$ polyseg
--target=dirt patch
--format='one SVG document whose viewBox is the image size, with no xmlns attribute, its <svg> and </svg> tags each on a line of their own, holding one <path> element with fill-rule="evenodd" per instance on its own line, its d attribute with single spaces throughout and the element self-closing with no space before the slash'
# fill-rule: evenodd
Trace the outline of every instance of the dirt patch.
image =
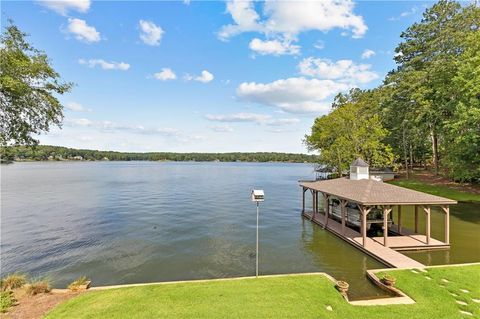
<svg viewBox="0 0 480 319">
<path fill-rule="evenodd" d="M 8 319 L 40 319 L 59 304 L 82 293 L 83 292 L 72 292 L 67 290 L 57 291 L 53 291 L 49 293 L 43 293 L 32 296 L 27 295 L 24 290 L 15 290 L 14 294 L 18 304 L 10 308 L 8 312 L 0 315 L 1 318 Z"/>
<path fill-rule="evenodd" d="M 445 177 L 440 175 L 436 176 L 431 172 L 427 170 L 414 170 L 413 174 L 414 179 L 433 185 L 439 185 L 447 187 L 461 191 L 468 192 L 480 195 L 480 185 L 478 184 L 463 183 L 459 183 L 452 181 Z M 405 173 L 401 172 L 399 178 L 400 179 L 405 179 Z"/>
</svg>

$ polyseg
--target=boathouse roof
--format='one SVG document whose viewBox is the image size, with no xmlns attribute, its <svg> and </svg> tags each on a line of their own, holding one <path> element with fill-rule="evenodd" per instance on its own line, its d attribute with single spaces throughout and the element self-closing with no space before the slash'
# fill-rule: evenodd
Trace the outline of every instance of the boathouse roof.
<svg viewBox="0 0 480 319">
<path fill-rule="evenodd" d="M 456 204 L 457 201 L 425 193 L 374 180 L 370 179 L 354 180 L 343 178 L 338 178 L 334 179 L 312 182 L 301 182 L 300 186 L 306 188 L 353 202 L 364 205 L 443 205 Z"/>
</svg>

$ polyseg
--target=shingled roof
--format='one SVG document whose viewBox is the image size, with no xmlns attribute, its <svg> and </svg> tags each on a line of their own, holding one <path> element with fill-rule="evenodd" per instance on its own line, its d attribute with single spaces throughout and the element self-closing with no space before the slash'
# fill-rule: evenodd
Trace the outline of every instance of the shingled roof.
<svg viewBox="0 0 480 319">
<path fill-rule="evenodd" d="M 457 204 L 457 201 L 405 188 L 382 182 L 369 179 L 356 180 L 352 180 L 345 178 L 334 179 L 314 182 L 301 182 L 300 186 L 311 189 L 316 191 L 335 196 L 339 198 L 365 205 L 442 205 Z"/>
<path fill-rule="evenodd" d="M 356 159 L 352 162 L 350 166 L 369 167 L 367 166 L 369 166 L 363 159 L 359 158 Z"/>
</svg>

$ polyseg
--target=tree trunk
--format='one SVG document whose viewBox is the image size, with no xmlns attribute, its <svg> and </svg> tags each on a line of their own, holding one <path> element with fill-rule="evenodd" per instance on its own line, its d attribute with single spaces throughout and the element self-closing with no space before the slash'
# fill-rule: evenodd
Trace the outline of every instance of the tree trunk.
<svg viewBox="0 0 480 319">
<path fill-rule="evenodd" d="M 410 145 L 410 149 L 409 147 L 410 153 L 410 168 L 413 174 L 414 159 L 413 161 L 413 149 L 411 143 Z"/>
<path fill-rule="evenodd" d="M 439 167 L 438 145 L 438 138 L 437 134 L 434 130 L 431 132 L 432 144 L 432 148 L 434 167 L 434 171 L 435 175 L 438 175 Z"/>
<path fill-rule="evenodd" d="M 409 169 L 408 165 L 407 150 L 405 129 L 404 128 L 402 133 L 403 137 L 403 141 L 404 157 L 405 168 L 406 176 L 407 180 L 409 177 Z"/>
</svg>

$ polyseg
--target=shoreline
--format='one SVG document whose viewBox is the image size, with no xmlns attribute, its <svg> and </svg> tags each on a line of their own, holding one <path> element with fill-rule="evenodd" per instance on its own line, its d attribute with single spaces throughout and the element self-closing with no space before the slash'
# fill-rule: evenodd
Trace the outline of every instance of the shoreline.
<svg viewBox="0 0 480 319">
<path fill-rule="evenodd" d="M 315 162 L 307 162 L 285 161 L 243 161 L 239 160 L 235 161 L 226 161 L 218 160 L 220 161 L 210 160 L 206 161 L 194 160 L 196 161 L 190 160 L 147 160 L 149 159 L 143 160 L 138 159 L 136 160 L 83 160 L 66 159 L 62 160 L 14 160 L 10 162 L 6 163 L 2 162 L 2 164 L 27 163 L 39 162 L 44 163 L 67 162 L 113 162 L 149 162 L 172 163 L 257 163 L 273 163 L 296 164 L 310 164 L 315 165 Z"/>
</svg>

